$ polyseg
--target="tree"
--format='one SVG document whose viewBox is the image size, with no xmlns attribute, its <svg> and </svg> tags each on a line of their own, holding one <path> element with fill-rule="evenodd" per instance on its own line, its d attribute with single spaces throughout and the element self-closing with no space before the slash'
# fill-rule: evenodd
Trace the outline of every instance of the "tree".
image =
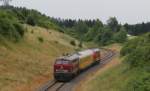
<svg viewBox="0 0 150 91">
<path fill-rule="evenodd" d="M 89 29 L 85 22 L 84 22 L 80 20 L 79 20 L 77 24 L 74 26 L 75 30 L 78 34 L 80 38 L 80 40 L 83 40 L 84 36 L 84 34 L 88 32 Z"/>
<path fill-rule="evenodd" d="M 26 23 L 30 25 L 35 26 L 36 25 L 36 21 L 35 20 L 32 16 L 28 16 L 27 19 Z"/>
<path fill-rule="evenodd" d="M 119 31 L 119 25 L 117 19 L 115 17 L 111 17 L 107 20 L 107 24 L 110 29 L 115 32 Z"/>
<path fill-rule="evenodd" d="M 124 28 L 125 27 L 122 27 L 119 32 L 115 33 L 113 37 L 114 41 L 117 42 L 121 43 L 125 42 L 127 38 L 127 34 Z"/>
<path fill-rule="evenodd" d="M 85 39 L 83 40 L 89 41 L 93 41 L 95 38 L 97 34 L 98 36 L 99 32 L 100 34 L 103 29 L 103 23 L 99 20 L 97 19 L 95 22 L 95 23 L 88 31 L 85 35 Z"/>
<path fill-rule="evenodd" d="M 96 34 L 96 36 L 94 40 L 95 42 L 101 45 L 105 45 L 109 44 L 112 40 L 112 36 L 113 34 L 111 30 L 110 32 L 110 29 L 106 27 L 104 28 L 100 31 L 100 32 Z"/>
<path fill-rule="evenodd" d="M 94 26 L 92 27 L 96 30 L 97 30 L 102 27 L 103 27 L 103 24 L 98 18 L 95 22 Z"/>
</svg>

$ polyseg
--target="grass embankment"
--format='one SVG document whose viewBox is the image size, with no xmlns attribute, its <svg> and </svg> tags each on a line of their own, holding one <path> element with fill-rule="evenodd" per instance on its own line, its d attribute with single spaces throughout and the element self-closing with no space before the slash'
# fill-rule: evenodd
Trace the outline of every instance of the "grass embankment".
<svg viewBox="0 0 150 91">
<path fill-rule="evenodd" d="M 130 80 L 130 79 L 134 77 L 134 72 L 133 72 L 129 70 L 127 70 L 128 68 L 128 66 L 123 64 L 121 60 L 123 59 L 119 57 L 121 56 L 118 54 L 119 55 L 115 55 L 117 56 L 113 58 L 111 62 L 110 62 L 102 68 L 97 72 L 96 73 L 91 75 L 92 76 L 87 77 L 87 79 L 82 82 L 76 87 L 75 91 L 119 91 L 125 87 Z M 119 52 L 121 48 L 121 45 L 115 44 L 113 45 L 108 46 L 105 48 L 112 48 L 110 49 L 115 50 Z"/>
<path fill-rule="evenodd" d="M 93 76 L 79 86 L 80 88 L 76 90 L 79 91 L 150 91 L 150 67 L 149 63 L 150 63 L 149 57 L 150 58 L 149 53 L 150 55 L 150 49 L 149 45 L 150 41 L 150 33 L 147 33 L 147 34 L 130 39 L 126 42 L 121 50 L 121 55 L 125 58 L 115 57 L 118 59 L 113 59 L 112 62 L 109 63 L 98 72 L 97 75 L 91 75 Z M 113 65 L 109 68 L 106 66 L 110 66 L 108 65 Z M 114 65 L 113 63 L 114 62 L 118 63 Z M 103 71 L 103 69 L 105 69 L 108 68 L 107 70 Z M 113 45 L 109 46 L 110 47 Z M 118 49 L 120 48 L 115 48 Z M 125 61 L 122 61 L 123 60 Z"/>
<path fill-rule="evenodd" d="M 25 32 L 24 39 L 17 43 L 13 43 L 6 40 L 1 40 L 0 43 L 0 91 L 33 91 L 37 87 L 46 81 L 50 79 L 52 79 L 52 71 L 53 71 L 52 67 L 55 58 L 63 54 L 64 53 L 74 51 L 75 47 L 71 45 L 70 44 L 70 40 L 76 40 L 62 33 L 57 32 L 53 30 L 47 30 L 42 28 L 36 27 L 29 27 L 28 25 L 28 31 Z"/>
<path fill-rule="evenodd" d="M 83 87 L 82 90 L 79 91 L 123 91 L 124 87 L 128 84 L 129 81 L 134 78 L 134 76 L 135 72 L 131 70 L 132 71 L 126 71 L 127 68 L 129 68 L 125 65 L 121 64 L 117 65 L 119 64 L 115 65 L 117 66 L 113 66 L 109 68 L 103 72 L 99 73 L 99 75 L 98 75 L 89 81 L 86 82 Z"/>
</svg>

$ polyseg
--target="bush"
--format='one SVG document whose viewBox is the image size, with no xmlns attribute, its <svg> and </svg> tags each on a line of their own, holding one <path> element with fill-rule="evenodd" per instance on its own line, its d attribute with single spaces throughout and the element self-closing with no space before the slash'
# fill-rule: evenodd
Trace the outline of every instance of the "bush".
<svg viewBox="0 0 150 91">
<path fill-rule="evenodd" d="M 102 45 L 107 45 L 111 43 L 113 33 L 112 32 L 109 28 L 103 28 L 105 29 L 101 30 L 101 32 L 96 35 L 98 36 L 96 36 L 94 41 L 99 44 Z"/>
<path fill-rule="evenodd" d="M 24 36 L 25 29 L 24 29 L 22 25 L 18 23 L 15 23 L 13 24 L 17 32 L 22 36 Z"/>
<path fill-rule="evenodd" d="M 121 55 L 126 56 L 125 60 L 129 63 L 131 67 L 146 67 L 150 66 L 150 54 L 149 56 L 150 52 L 150 33 L 147 34 L 138 38 L 132 40 L 126 43 L 124 47 L 123 47 L 121 51 Z"/>
<path fill-rule="evenodd" d="M 146 77 L 141 78 L 143 79 L 137 80 L 135 80 L 132 84 L 134 85 L 131 85 L 134 90 L 135 91 L 150 91 L 150 75 Z"/>
<path fill-rule="evenodd" d="M 142 72 L 138 72 L 135 76 L 136 77 L 129 81 L 129 82 L 126 87 L 127 88 L 123 88 L 125 89 L 121 91 L 150 91 L 150 73 L 148 73 L 143 70 L 137 69 L 141 71 Z"/>
<path fill-rule="evenodd" d="M 74 46 L 76 46 L 76 42 L 73 40 L 69 42 L 71 43 L 70 44 Z"/>
<path fill-rule="evenodd" d="M 131 66 L 129 67 L 133 69 L 129 69 L 131 70 L 135 70 L 133 71 L 137 74 L 134 74 L 134 78 L 133 78 L 129 81 L 127 85 L 124 89 L 123 91 L 150 91 L 150 33 L 148 33 L 142 36 L 138 36 L 140 37 L 133 39 L 126 43 L 124 47 L 122 48 L 121 53 L 122 56 L 125 56 L 125 62 L 126 62 Z"/>
<path fill-rule="evenodd" d="M 15 17 L 9 15 L 5 12 L 0 12 L 0 34 L 4 37 L 8 39 L 14 41 L 18 41 L 22 36 L 23 38 L 24 32 L 25 31 L 22 25 L 18 23 L 18 22 L 15 18 Z"/>
<path fill-rule="evenodd" d="M 32 16 L 28 16 L 27 19 L 26 23 L 30 25 L 35 26 L 36 25 L 36 21 L 35 20 Z"/>
<path fill-rule="evenodd" d="M 43 43 L 44 41 L 44 40 L 42 37 L 38 37 L 39 42 Z"/>
<path fill-rule="evenodd" d="M 121 30 L 120 31 L 115 34 L 114 34 L 113 38 L 115 42 L 122 43 L 126 41 L 127 39 L 127 33 L 125 31 Z"/>
<path fill-rule="evenodd" d="M 122 56 L 125 56 L 129 54 L 135 49 L 136 49 L 136 48 L 138 44 L 140 39 L 138 38 L 134 38 L 136 39 L 130 40 L 127 42 L 125 44 L 121 50 L 121 52 L 120 52 Z"/>
</svg>

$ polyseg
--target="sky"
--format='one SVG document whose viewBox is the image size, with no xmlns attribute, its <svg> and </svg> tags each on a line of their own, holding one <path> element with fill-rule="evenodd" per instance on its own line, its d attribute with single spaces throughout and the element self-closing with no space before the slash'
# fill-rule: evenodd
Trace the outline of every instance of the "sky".
<svg viewBox="0 0 150 91">
<path fill-rule="evenodd" d="M 150 21 L 150 0 L 13 0 L 11 3 L 11 5 L 26 7 L 30 9 L 35 9 L 49 16 L 54 17 L 66 18 L 77 19 L 99 19 L 105 23 L 108 18 L 114 16 L 118 19 L 119 23 L 126 23 L 133 24 L 142 22 L 146 22 Z"/>
</svg>

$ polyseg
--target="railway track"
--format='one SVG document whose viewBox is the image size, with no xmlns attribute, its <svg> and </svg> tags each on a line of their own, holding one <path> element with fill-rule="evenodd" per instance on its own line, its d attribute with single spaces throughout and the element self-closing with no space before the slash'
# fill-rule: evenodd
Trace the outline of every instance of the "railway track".
<svg viewBox="0 0 150 91">
<path fill-rule="evenodd" d="M 54 80 L 53 81 L 49 81 L 45 84 L 39 89 L 36 91 L 60 91 L 62 87 L 63 88 L 64 87 L 66 83 L 62 82 L 58 82 Z M 103 58 L 102 57 L 101 64 L 100 62 L 101 67 L 108 63 L 110 60 L 108 59 L 111 59 L 116 53 L 114 51 L 107 49 L 103 48 L 103 50 L 107 51 L 107 52 Z M 84 73 L 84 72 L 83 71 L 83 73 Z M 81 74 L 82 74 L 82 73 L 81 72 Z"/>
<path fill-rule="evenodd" d="M 101 63 L 104 64 L 105 64 L 111 60 L 107 60 L 113 57 L 116 53 L 117 52 L 111 51 L 113 50 L 103 48 L 103 50 L 108 51 L 106 55 L 101 59 Z"/>
<path fill-rule="evenodd" d="M 58 82 L 54 80 L 55 81 L 51 81 L 47 82 L 44 86 L 43 84 L 43 88 L 42 86 L 38 91 L 59 91 L 61 87 L 62 87 L 66 84 L 62 82 Z"/>
</svg>

